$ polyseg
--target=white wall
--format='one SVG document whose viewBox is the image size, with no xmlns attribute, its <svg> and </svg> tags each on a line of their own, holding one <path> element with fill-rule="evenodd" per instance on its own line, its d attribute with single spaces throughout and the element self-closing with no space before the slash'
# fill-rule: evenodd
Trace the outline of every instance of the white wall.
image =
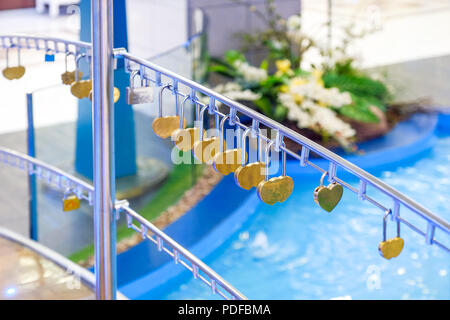
<svg viewBox="0 0 450 320">
<path fill-rule="evenodd" d="M 127 14 L 129 45 L 129 50 L 135 54 L 148 58 L 177 46 L 183 43 L 187 40 L 187 0 L 127 0 Z"/>
</svg>

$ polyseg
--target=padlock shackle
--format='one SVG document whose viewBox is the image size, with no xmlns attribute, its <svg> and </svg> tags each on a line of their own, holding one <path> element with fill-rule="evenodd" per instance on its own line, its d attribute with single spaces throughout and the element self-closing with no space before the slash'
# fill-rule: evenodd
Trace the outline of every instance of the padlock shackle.
<svg viewBox="0 0 450 320">
<path fill-rule="evenodd" d="M 67 60 L 68 56 L 73 55 L 75 58 L 75 54 L 73 52 L 69 51 L 67 53 L 66 51 L 65 58 L 65 69 L 66 73 L 68 70 L 68 62 Z"/>
<path fill-rule="evenodd" d="M 163 91 L 166 89 L 171 89 L 169 88 L 173 85 L 169 84 L 163 85 L 165 86 L 160 87 L 158 99 L 158 117 L 162 118 L 162 101 Z"/>
<path fill-rule="evenodd" d="M 224 152 L 224 127 L 226 120 L 231 118 L 232 115 L 230 114 L 223 117 L 220 122 L 219 131 L 219 135 L 220 135 L 219 139 L 220 145 L 220 149 L 218 149 L 222 152 Z M 238 132 L 239 136 L 237 137 L 236 138 L 236 148 L 237 150 L 240 146 L 241 138 L 241 131 L 238 127 Z M 237 121 L 239 121 L 239 117 L 235 116 Z"/>
<path fill-rule="evenodd" d="M 79 54 L 78 54 L 75 60 L 75 82 L 78 82 L 79 80 L 79 62 L 82 58 L 86 57 L 86 55 L 85 53 L 81 53 Z"/>
<path fill-rule="evenodd" d="M 138 70 L 133 70 L 132 72 L 131 70 L 130 77 L 130 88 L 135 88 L 134 84 L 134 80 L 136 76 L 136 75 L 140 74 L 140 71 Z"/>
<path fill-rule="evenodd" d="M 199 122 L 200 136 L 200 137 L 199 141 L 203 141 L 203 138 L 204 116 L 205 111 L 209 108 L 208 107 L 207 105 L 203 107 L 202 108 L 199 114 L 199 119 L 198 117 L 197 122 Z"/>
<path fill-rule="evenodd" d="M 241 137 L 241 146 L 244 151 L 242 157 L 242 162 L 244 166 L 246 163 L 246 153 L 245 155 L 246 147 L 246 139 L 250 132 L 254 130 L 252 127 L 248 127 L 244 132 Z M 257 161 L 262 161 L 262 140 L 260 136 L 261 129 L 258 126 L 257 143 Z M 250 149 L 249 152 L 250 154 Z"/>
<path fill-rule="evenodd" d="M 218 136 L 219 134 L 219 148 L 220 152 L 224 152 L 224 124 L 227 119 L 229 119 L 229 115 L 225 115 L 220 122 Z"/>
<path fill-rule="evenodd" d="M 13 44 L 8 47 L 6 47 L 6 67 L 9 68 L 9 49 L 16 47 L 17 47 L 17 51 L 18 55 L 17 54 L 18 59 L 18 63 L 17 66 L 20 66 L 21 60 L 20 49 L 21 48 Z"/>
<path fill-rule="evenodd" d="M 187 96 L 183 99 L 182 104 L 180 110 L 180 129 L 184 129 L 184 110 L 185 104 L 187 100 L 190 100 L 190 95 L 185 95 Z"/>
<path fill-rule="evenodd" d="M 392 210 L 390 209 L 388 209 L 384 215 L 383 220 L 383 241 L 386 241 L 387 237 L 387 217 L 392 214 Z M 396 222 L 397 224 L 397 237 L 400 237 L 400 221 L 398 218 Z"/>
<path fill-rule="evenodd" d="M 17 50 L 18 66 L 22 65 L 21 64 L 21 51 L 19 46 L 17 46 Z"/>
<path fill-rule="evenodd" d="M 6 68 L 9 68 L 9 47 L 6 47 Z"/>
<path fill-rule="evenodd" d="M 287 159 L 286 153 L 281 147 L 280 150 L 282 153 L 282 176 L 286 176 L 286 157 Z M 284 140 L 281 144 L 282 147 L 286 147 L 285 142 L 284 144 Z"/>
<path fill-rule="evenodd" d="M 320 186 L 323 186 L 323 182 L 325 177 L 328 175 L 328 171 L 327 171 L 323 172 L 323 173 L 320 179 Z"/>
<path fill-rule="evenodd" d="M 265 150 L 265 181 L 269 180 L 268 179 L 269 174 L 269 170 L 270 160 L 271 160 L 269 154 L 271 153 L 270 150 L 271 146 L 275 143 L 274 142 L 273 140 L 269 140 L 271 141 L 267 143 Z"/>
</svg>

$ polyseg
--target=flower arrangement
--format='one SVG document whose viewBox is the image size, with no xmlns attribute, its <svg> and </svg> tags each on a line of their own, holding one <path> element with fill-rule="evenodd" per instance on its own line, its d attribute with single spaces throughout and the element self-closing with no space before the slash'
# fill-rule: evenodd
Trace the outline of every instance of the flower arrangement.
<svg viewBox="0 0 450 320">
<path fill-rule="evenodd" d="M 208 70 L 210 74 L 219 74 L 227 78 L 228 82 L 219 84 L 215 90 L 233 99 L 251 103 L 257 110 L 278 121 L 295 125 L 298 131 L 309 130 L 320 136 L 324 143 L 332 139 L 347 150 L 354 149 L 358 131 L 363 123 L 369 125 L 385 120 L 384 115 L 391 97 L 386 85 L 381 81 L 373 79 L 368 75 L 354 67 L 354 59 L 347 54 L 350 40 L 364 35 L 367 31 L 355 35 L 353 27 L 345 28 L 346 36 L 340 45 L 332 49 L 323 45 L 302 32 L 300 16 L 294 15 L 285 20 L 277 14 L 272 0 L 266 0 L 266 12 L 261 12 L 253 7 L 249 9 L 265 19 L 268 25 L 267 29 L 253 34 L 241 34 L 244 43 L 242 51 L 230 50 L 226 52 L 223 59 L 211 58 Z M 244 54 L 255 48 L 263 48 L 267 55 L 258 66 L 251 65 Z M 313 50 L 322 63 L 316 64 L 306 61 L 305 56 Z"/>
</svg>

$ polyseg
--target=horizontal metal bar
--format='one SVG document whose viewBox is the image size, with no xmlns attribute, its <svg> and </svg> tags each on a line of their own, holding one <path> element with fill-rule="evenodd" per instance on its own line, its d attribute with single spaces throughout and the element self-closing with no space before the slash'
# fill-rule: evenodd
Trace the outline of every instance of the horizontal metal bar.
<svg viewBox="0 0 450 320">
<path fill-rule="evenodd" d="M 12 159 L 17 159 L 34 165 L 42 169 L 42 168 L 56 176 L 63 177 L 74 185 L 78 187 L 83 189 L 88 192 L 94 192 L 94 187 L 78 178 L 75 177 L 55 167 L 37 159 L 21 153 L 4 147 L 0 147 L 0 161 L 4 156 L 9 158 L 3 158 L 3 160 L 9 159 L 14 158 Z"/>
<path fill-rule="evenodd" d="M 212 97 L 216 100 L 246 115 L 264 125 L 270 128 L 277 130 L 289 139 L 305 147 L 327 160 L 341 167 L 354 175 L 358 178 L 365 181 L 383 193 L 389 196 L 394 200 L 398 200 L 400 203 L 447 233 L 450 233 L 450 223 L 449 223 L 423 206 L 369 173 L 343 158 L 315 142 L 284 126 L 272 119 L 238 102 L 232 100 L 202 85 L 146 60 L 131 54 L 123 49 L 119 49 L 115 51 L 116 57 L 121 57 L 143 66 L 166 76 L 197 91 L 202 93 L 207 96 Z"/>
<path fill-rule="evenodd" d="M 144 226 L 150 231 L 162 239 L 164 242 L 166 244 L 177 251 L 193 264 L 197 265 L 199 269 L 211 278 L 215 280 L 222 287 L 229 293 L 233 295 L 236 299 L 243 300 L 247 299 L 243 294 L 233 287 L 219 275 L 205 264 L 199 259 L 190 252 L 175 241 L 148 221 L 141 216 L 136 212 L 127 206 L 119 206 L 118 209 L 130 216 L 141 224 L 141 226 Z"/>
<path fill-rule="evenodd" d="M 185 267 L 188 270 L 193 273 L 194 278 L 197 279 L 201 280 L 203 282 L 207 285 L 211 287 L 211 282 L 207 280 L 204 276 L 198 274 L 199 266 L 193 263 L 192 262 L 192 266 L 189 265 L 184 261 L 178 257 L 178 263 Z M 152 242 L 158 246 L 158 239 L 161 239 L 156 235 L 155 234 L 156 239 L 147 233 L 145 235 L 145 239 L 146 239 Z M 172 251 L 170 250 L 165 247 L 161 247 L 161 250 L 167 253 L 170 257 L 175 258 L 175 256 L 174 252 L 179 252 L 177 251 Z M 142 231 L 139 227 L 132 223 L 129 227 L 138 233 L 141 233 Z M 217 289 L 216 292 L 218 294 L 222 297 L 227 300 L 231 299 L 219 289 Z M 234 295 L 231 296 L 235 297 Z"/>
<path fill-rule="evenodd" d="M 52 49 L 57 52 L 69 52 L 68 47 L 73 46 L 79 48 L 85 49 L 87 54 L 90 55 L 91 48 L 91 44 L 87 42 L 80 41 L 74 40 L 68 40 L 60 38 L 52 37 L 35 36 L 31 35 L 17 34 L 12 34 L 8 35 L 0 35 L 0 46 L 4 48 L 8 48 L 12 45 L 16 47 L 27 49 L 32 49 L 43 50 Z M 64 50 L 59 51 L 59 46 L 60 44 L 64 46 Z M 39 45 L 41 41 L 45 45 L 41 47 Z M 54 45 L 49 47 L 49 43 L 51 43 Z"/>
</svg>

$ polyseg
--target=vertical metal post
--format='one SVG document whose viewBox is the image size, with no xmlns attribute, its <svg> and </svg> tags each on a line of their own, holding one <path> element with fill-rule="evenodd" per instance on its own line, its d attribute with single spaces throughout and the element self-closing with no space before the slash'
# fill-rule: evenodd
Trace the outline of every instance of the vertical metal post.
<svg viewBox="0 0 450 320">
<path fill-rule="evenodd" d="M 96 299 L 116 299 L 116 251 L 115 244 L 116 240 L 114 211 L 115 193 L 114 142 L 113 77 L 113 33 L 112 0 L 91 0 L 92 16 L 91 38 L 92 42 L 92 64 L 93 92 L 93 136 L 94 158 L 94 233 L 95 253 Z"/>
<path fill-rule="evenodd" d="M 29 193 L 29 234 L 31 239 L 37 241 L 38 239 L 38 227 L 37 204 L 36 178 L 34 174 L 30 175 L 29 173 L 28 177 Z M 33 93 L 26 93 L 27 109 L 27 154 L 31 157 L 36 157 L 35 148 L 34 124 L 33 113 Z"/>
</svg>

